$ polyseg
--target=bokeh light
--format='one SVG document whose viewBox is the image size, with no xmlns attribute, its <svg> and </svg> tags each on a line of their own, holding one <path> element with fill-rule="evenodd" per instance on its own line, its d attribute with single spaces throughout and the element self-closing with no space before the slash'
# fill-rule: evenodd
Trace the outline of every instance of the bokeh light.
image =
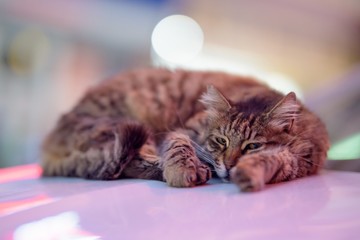
<svg viewBox="0 0 360 240">
<path fill-rule="evenodd" d="M 152 46 L 155 52 L 158 56 L 166 61 L 173 63 L 182 63 L 194 59 L 198 55 L 202 48 L 204 39 L 203 33 L 201 28 L 197 22 L 191 18 L 187 16 L 181 15 L 173 15 L 165 18 L 160 21 L 156 26 L 153 31 L 151 38 Z"/>
<path fill-rule="evenodd" d="M 335 143 L 332 147 L 328 153 L 328 158 L 331 159 L 347 160 L 352 159 L 360 159 L 360 132 L 349 137 Z"/>
</svg>

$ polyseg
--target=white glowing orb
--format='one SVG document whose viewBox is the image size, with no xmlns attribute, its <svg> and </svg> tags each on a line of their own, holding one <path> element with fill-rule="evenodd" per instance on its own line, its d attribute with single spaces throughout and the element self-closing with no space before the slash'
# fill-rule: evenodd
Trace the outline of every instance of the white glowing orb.
<svg viewBox="0 0 360 240">
<path fill-rule="evenodd" d="M 191 18 L 183 15 L 173 15 L 165 18 L 160 21 L 156 26 L 153 31 L 151 39 L 152 43 L 152 47 L 156 54 L 164 60 L 174 63 L 181 63 L 192 59 L 199 54 L 202 48 L 204 40 L 204 36 L 201 28 L 198 23 Z"/>
</svg>

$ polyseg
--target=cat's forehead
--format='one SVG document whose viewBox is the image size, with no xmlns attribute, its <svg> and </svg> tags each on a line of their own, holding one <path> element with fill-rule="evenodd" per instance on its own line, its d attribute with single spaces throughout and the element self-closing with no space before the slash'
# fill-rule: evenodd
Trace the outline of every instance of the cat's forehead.
<svg viewBox="0 0 360 240">
<path fill-rule="evenodd" d="M 248 118 L 251 116 L 259 116 L 265 113 L 266 112 L 273 106 L 278 102 L 281 97 L 277 95 L 275 96 L 263 95 L 265 96 L 256 96 L 245 99 L 241 101 L 236 102 L 231 109 L 230 114 L 235 114 L 240 113 L 243 118 Z"/>
<path fill-rule="evenodd" d="M 235 110 L 236 111 L 229 112 L 228 117 L 227 115 L 225 124 L 228 125 L 229 130 L 236 131 L 242 131 L 247 127 L 251 128 L 255 127 L 258 120 L 261 116 L 261 113 L 254 112 L 250 112 Z"/>
<path fill-rule="evenodd" d="M 235 138 L 244 139 L 248 139 L 255 136 L 251 136 L 254 132 L 255 134 L 255 129 L 250 126 L 248 121 L 244 120 L 246 121 L 240 122 L 242 123 L 237 124 L 231 128 L 231 126 L 229 129 L 227 133 L 227 135 L 232 137 Z"/>
<path fill-rule="evenodd" d="M 230 116 L 224 117 L 217 128 L 216 131 L 220 132 L 219 133 L 234 139 L 241 140 L 254 138 L 258 133 L 259 129 L 259 127 L 257 123 L 258 116 L 253 114 L 247 115 L 240 112 L 238 114 Z"/>
</svg>

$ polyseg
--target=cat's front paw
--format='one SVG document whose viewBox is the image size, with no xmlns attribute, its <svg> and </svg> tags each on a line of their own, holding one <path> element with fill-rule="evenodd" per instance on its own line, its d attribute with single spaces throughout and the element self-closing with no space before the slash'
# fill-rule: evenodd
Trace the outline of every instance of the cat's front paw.
<svg viewBox="0 0 360 240">
<path fill-rule="evenodd" d="M 190 157 L 181 161 L 175 162 L 171 164 L 166 164 L 164 169 L 163 176 L 168 185 L 174 187 L 191 187 L 203 184 L 207 182 L 211 177 L 211 171 L 209 167 L 204 164 L 200 162 L 200 160 L 195 157 Z"/>
<path fill-rule="evenodd" d="M 265 184 L 264 176 L 264 172 L 262 167 L 258 165 L 254 164 L 250 161 L 243 161 L 245 162 L 240 161 L 236 166 L 231 169 L 230 174 L 231 181 L 237 185 L 240 189 L 241 191 L 245 192 L 249 192 L 258 191 L 264 188 Z"/>
</svg>

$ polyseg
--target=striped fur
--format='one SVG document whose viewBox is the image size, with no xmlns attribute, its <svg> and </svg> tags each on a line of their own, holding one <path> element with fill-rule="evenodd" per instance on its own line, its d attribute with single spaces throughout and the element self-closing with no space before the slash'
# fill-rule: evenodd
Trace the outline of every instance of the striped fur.
<svg viewBox="0 0 360 240">
<path fill-rule="evenodd" d="M 323 166 L 329 145 L 326 130 L 321 121 L 298 101 L 294 93 L 285 96 L 251 79 L 217 72 L 202 72 L 178 70 L 173 72 L 163 69 L 150 68 L 125 72 L 89 90 L 73 109 L 62 117 L 44 142 L 43 149 L 43 162 L 44 176 L 72 176 L 95 179 L 117 179 L 126 177 L 165 180 L 170 186 L 181 187 L 189 187 L 205 183 L 211 176 L 211 172 L 224 180 L 231 180 L 245 191 L 259 190 L 267 183 L 281 182 L 316 173 Z"/>
</svg>

